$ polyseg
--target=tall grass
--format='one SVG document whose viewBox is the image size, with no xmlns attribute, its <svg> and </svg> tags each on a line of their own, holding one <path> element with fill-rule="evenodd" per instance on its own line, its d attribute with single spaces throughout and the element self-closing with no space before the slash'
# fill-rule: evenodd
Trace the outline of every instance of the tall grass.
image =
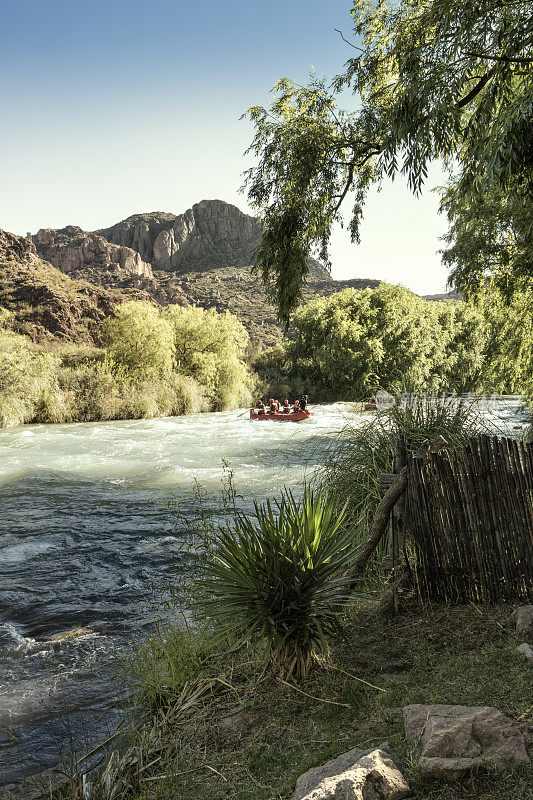
<svg viewBox="0 0 533 800">
<path fill-rule="evenodd" d="M 444 395 L 411 393 L 404 392 L 401 401 L 391 408 L 375 412 L 363 421 L 348 423 L 333 442 L 324 466 L 317 475 L 318 486 L 335 495 L 338 507 L 346 506 L 345 526 L 351 527 L 356 543 L 362 543 L 366 538 L 377 507 L 384 493 L 379 486 L 379 474 L 393 472 L 395 458 L 404 463 L 408 455 L 416 451 L 424 440 L 442 435 L 451 447 L 460 447 L 474 434 L 484 430 L 485 426 L 476 400 Z M 370 564 L 370 569 L 379 570 L 379 564 L 387 549 L 388 543 L 385 536 Z"/>
</svg>

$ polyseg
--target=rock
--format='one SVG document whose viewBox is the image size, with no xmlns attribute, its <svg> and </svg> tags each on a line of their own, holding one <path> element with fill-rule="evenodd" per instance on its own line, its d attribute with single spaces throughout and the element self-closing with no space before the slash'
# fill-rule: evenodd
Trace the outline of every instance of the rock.
<svg viewBox="0 0 533 800">
<path fill-rule="evenodd" d="M 92 626 L 87 627 L 82 627 L 70 630 L 56 634 L 50 638 L 50 641 L 56 643 L 66 641 L 68 641 L 95 634 L 95 631 Z"/>
<path fill-rule="evenodd" d="M 516 633 L 520 636 L 533 637 L 533 605 L 527 605 L 517 608 L 513 615 L 516 621 Z"/>
<path fill-rule="evenodd" d="M 527 662 L 533 665 L 533 648 L 527 643 L 523 643 L 517 647 L 517 652 L 521 653 L 524 657 Z"/>
<path fill-rule="evenodd" d="M 262 229 L 260 220 L 244 213 L 235 206 L 220 200 L 202 200 L 180 215 L 158 212 L 134 215 L 113 226 L 94 232 L 108 241 L 137 251 L 143 260 L 152 264 L 155 269 L 178 272 L 182 271 L 205 270 L 224 267 L 248 267 L 253 261 L 253 254 L 261 239 Z M 333 282 L 328 272 L 315 259 L 309 259 L 310 279 Z"/>
<path fill-rule="evenodd" d="M 516 763 L 530 763 L 523 734 L 516 723 L 494 708 L 444 705 L 411 705 L 403 709 L 406 738 L 419 753 L 419 764 L 423 776 L 439 776 L 449 780 L 456 780 L 473 767 L 483 763 L 499 768 L 509 761 Z"/>
<path fill-rule="evenodd" d="M 85 278 L 91 271 L 122 272 L 130 276 L 135 276 L 147 279 L 153 278 L 151 266 L 142 260 L 138 252 L 130 248 L 108 242 L 105 238 L 95 233 L 86 232 L 75 226 L 68 226 L 61 230 L 40 229 L 33 239 L 38 254 L 66 274 Z"/>
<path fill-rule="evenodd" d="M 112 293 L 84 281 L 75 281 L 37 256 L 33 241 L 0 230 L 0 305 L 14 314 L 9 325 L 17 332 L 29 335 L 35 341 L 53 337 L 85 342 L 92 338 L 92 343 L 100 341 L 102 322 L 105 317 L 112 315 L 117 304 L 127 298 L 116 293 Z"/>
<path fill-rule="evenodd" d="M 305 773 L 298 779 L 292 800 L 382 800 L 408 797 L 410 789 L 407 783 L 393 761 L 386 742 L 378 748 L 371 750 L 352 749 L 320 767 L 314 768 Z"/>
</svg>

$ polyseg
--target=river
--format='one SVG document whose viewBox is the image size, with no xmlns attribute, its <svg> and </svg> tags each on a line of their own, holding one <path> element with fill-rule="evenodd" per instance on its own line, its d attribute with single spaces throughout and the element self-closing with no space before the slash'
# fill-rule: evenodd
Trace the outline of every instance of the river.
<svg viewBox="0 0 533 800">
<path fill-rule="evenodd" d="M 240 412 L 215 413 L 165 419 L 81 424 L 24 426 L 0 432 L 0 500 L 3 520 L 0 541 L 0 786 L 10 784 L 69 760 L 71 743 L 80 755 L 111 732 L 123 715 L 126 702 L 122 665 L 134 641 L 153 631 L 163 612 L 162 601 L 169 586 L 179 583 L 182 535 L 167 505 L 170 499 L 179 502 L 185 515 L 193 510 L 195 478 L 215 503 L 219 497 L 224 460 L 230 464 L 242 506 L 278 493 L 283 485 L 295 487 L 323 461 L 332 437 L 354 413 L 348 404 L 317 406 L 314 418 L 300 424 L 253 422 Z M 516 420 L 516 401 L 501 407 L 509 429 Z M 87 629 L 71 639 L 62 635 L 79 627 Z"/>
</svg>

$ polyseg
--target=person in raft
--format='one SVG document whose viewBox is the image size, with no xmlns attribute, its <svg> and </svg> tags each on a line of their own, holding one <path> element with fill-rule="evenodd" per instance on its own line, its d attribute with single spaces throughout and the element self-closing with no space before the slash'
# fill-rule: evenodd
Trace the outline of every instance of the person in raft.
<svg viewBox="0 0 533 800">
<path fill-rule="evenodd" d="M 258 412 L 257 410 L 258 415 L 267 413 L 265 411 L 265 407 L 263 401 L 260 399 L 257 404 L 257 406 Z"/>
<path fill-rule="evenodd" d="M 290 405 L 288 399 L 285 399 L 283 405 L 282 412 L 286 414 L 289 414 L 291 410 Z"/>
<path fill-rule="evenodd" d="M 308 399 L 308 395 L 304 394 L 300 399 L 300 409 L 304 412 L 307 408 Z"/>
<path fill-rule="evenodd" d="M 270 412 L 273 413 L 278 413 L 280 405 L 278 400 L 272 399 L 270 401 Z"/>
<path fill-rule="evenodd" d="M 294 413 L 298 413 L 301 409 L 300 407 L 300 403 L 298 399 L 296 399 L 294 403 L 293 411 Z"/>
</svg>

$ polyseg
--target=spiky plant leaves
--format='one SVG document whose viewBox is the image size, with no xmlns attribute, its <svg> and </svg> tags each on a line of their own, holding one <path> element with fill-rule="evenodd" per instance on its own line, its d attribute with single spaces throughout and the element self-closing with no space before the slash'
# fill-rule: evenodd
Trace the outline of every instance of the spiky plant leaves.
<svg viewBox="0 0 533 800">
<path fill-rule="evenodd" d="M 344 528 L 345 508 L 337 512 L 334 498 L 319 491 L 315 492 L 306 487 L 302 500 L 298 499 L 287 489 L 279 502 L 256 504 L 253 517 L 238 513 L 232 526 L 222 531 L 214 556 L 198 582 L 199 595 L 197 605 L 198 613 L 217 627 L 221 634 L 235 638 L 241 643 L 260 644 L 265 646 L 271 668 L 279 674 L 301 678 L 307 673 L 310 663 L 321 653 L 327 651 L 328 638 L 342 631 L 341 618 L 348 596 L 344 574 L 354 552 L 353 542 L 349 531 Z"/>
</svg>

